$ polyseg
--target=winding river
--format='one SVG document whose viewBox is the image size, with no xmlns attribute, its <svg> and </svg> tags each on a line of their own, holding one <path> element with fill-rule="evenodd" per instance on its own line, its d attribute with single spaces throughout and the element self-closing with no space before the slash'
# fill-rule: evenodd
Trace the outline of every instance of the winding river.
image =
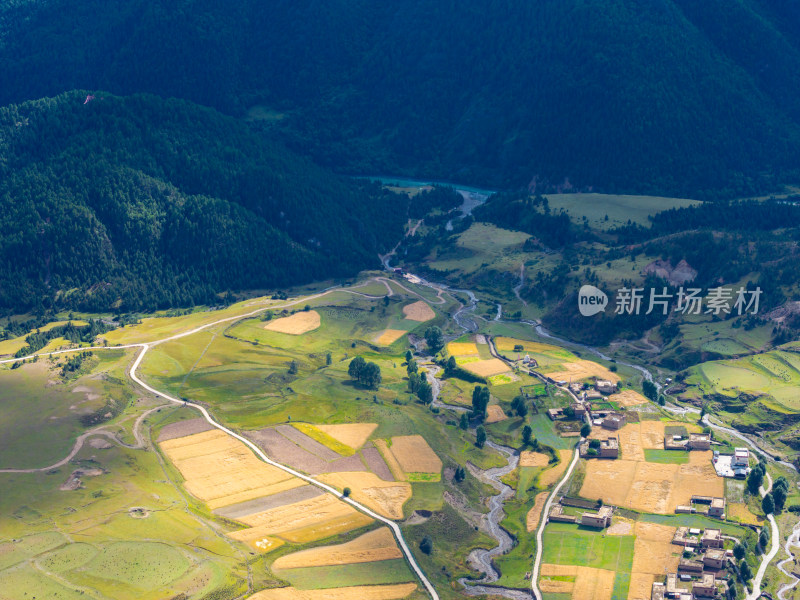
<svg viewBox="0 0 800 600">
<path fill-rule="evenodd" d="M 492 559 L 509 551 L 513 546 L 513 538 L 499 525 L 505 515 L 502 504 L 513 495 L 514 490 L 500 481 L 503 476 L 516 468 L 519 458 L 513 449 L 487 441 L 488 445 L 507 458 L 508 462 L 506 466 L 475 473 L 479 478 L 500 492 L 489 499 L 490 511 L 487 516 L 489 533 L 499 544 L 492 550 L 477 549 L 471 553 L 472 562 L 485 576 L 479 580 L 460 579 L 465 595 L 496 595 L 518 600 L 530 600 L 533 595 L 525 591 L 485 585 L 497 581 L 500 575 L 492 564 Z M 474 332 L 479 329 L 473 313 L 477 305 L 477 297 L 471 290 L 457 289 L 441 284 L 436 284 L 417 276 L 414 282 L 435 290 L 440 294 L 444 292 L 465 294 L 469 300 L 466 305 L 462 304 L 453 315 L 454 322 L 466 332 Z M 786 595 L 800 583 L 800 579 L 787 567 L 794 559 L 791 548 L 800 548 L 800 521 L 783 544 L 787 557 L 778 563 L 777 568 L 793 581 L 782 585 L 778 591 L 778 597 L 782 600 L 787 600 Z M 593 347 L 559 337 L 550 332 L 538 321 L 520 321 L 532 327 L 539 336 L 553 341 L 564 346 L 579 348 L 603 360 L 611 361 L 612 357 Z M 710 428 L 741 440 L 767 459 L 798 472 L 793 464 L 777 460 L 752 440 L 739 432 L 713 422 L 706 415 L 703 421 Z M 464 203 L 460 209 L 462 217 L 467 215 L 491 195 L 490 191 L 454 186 L 464 198 Z M 616 363 L 638 371 L 644 379 L 653 382 L 660 392 L 663 387 L 644 366 L 614 359 Z M 435 376 L 436 371 L 431 371 L 429 378 L 434 389 L 434 406 L 458 411 L 467 409 L 441 403 L 438 399 L 440 385 Z M 424 182 L 387 178 L 376 178 L 387 184 L 416 185 L 428 185 Z M 662 407 L 675 414 L 700 413 L 698 409 L 671 405 Z M 394 252 L 381 258 L 386 269 L 391 270 L 389 260 Z M 498 303 L 498 311 L 494 321 L 502 321 L 502 305 Z M 759 572 L 756 583 L 759 588 L 766 565 Z M 760 595 L 760 588 L 748 595 L 748 600 L 756 598 Z M 525 270 L 520 271 L 520 288 Z M 448 230 L 452 228 L 452 219 L 447 225 Z"/>
</svg>

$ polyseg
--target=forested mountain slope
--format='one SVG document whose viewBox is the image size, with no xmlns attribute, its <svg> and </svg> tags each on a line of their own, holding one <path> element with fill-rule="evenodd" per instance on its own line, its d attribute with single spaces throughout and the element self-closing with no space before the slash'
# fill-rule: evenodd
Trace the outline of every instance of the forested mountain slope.
<svg viewBox="0 0 800 600">
<path fill-rule="evenodd" d="M 261 289 L 347 275 L 378 264 L 377 253 L 401 235 L 409 207 L 374 184 L 343 179 L 290 152 L 240 120 L 179 100 L 164 100 L 150 96 L 117 97 L 100 93 L 86 103 L 86 92 L 75 92 L 0 109 L 0 290 L 0 307 L 23 309 L 61 305 L 103 310 L 113 307 L 125 310 L 216 302 L 215 294 L 230 289 Z"/>
<path fill-rule="evenodd" d="M 0 13 L 0 104 L 53 95 L 72 88 L 105 89 L 125 94 L 143 91 L 186 98 L 238 116 L 257 104 L 285 114 L 278 126 L 294 148 L 346 173 L 396 172 L 476 182 L 508 189 L 529 185 L 542 192 L 570 188 L 711 198 L 739 196 L 769 189 L 776 183 L 796 181 L 800 138 L 800 10 L 792 0 L 564 0 L 560 1 L 410 0 L 371 2 L 364 0 L 234 0 L 220 4 L 206 0 L 37 0 L 9 3 Z"/>
</svg>

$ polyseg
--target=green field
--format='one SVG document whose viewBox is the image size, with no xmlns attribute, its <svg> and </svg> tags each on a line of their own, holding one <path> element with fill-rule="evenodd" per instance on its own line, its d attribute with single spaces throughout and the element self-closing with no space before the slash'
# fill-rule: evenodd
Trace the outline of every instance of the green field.
<svg viewBox="0 0 800 600">
<path fill-rule="evenodd" d="M 320 589 L 361 585 L 373 585 L 399 583 L 415 581 L 415 577 L 403 558 L 373 562 L 321 567 L 311 567 L 280 570 L 276 573 L 299 589 Z"/>
<path fill-rule="evenodd" d="M 581 193 L 577 194 L 546 194 L 551 211 L 565 210 L 576 223 L 580 223 L 586 217 L 591 228 L 605 230 L 624 225 L 629 221 L 646 226 L 650 225 L 648 217 L 662 211 L 674 208 L 680 208 L 700 204 L 699 201 L 683 199 L 651 196 L 618 195 L 591 193 Z"/>
<path fill-rule="evenodd" d="M 645 459 L 648 462 L 666 464 L 687 464 L 689 461 L 689 457 L 688 452 L 674 450 L 652 449 L 644 449 Z"/>
<path fill-rule="evenodd" d="M 596 530 L 566 523 L 550 523 L 545 529 L 543 540 L 544 548 L 542 562 L 547 563 L 583 566 L 620 572 L 630 572 L 632 567 L 634 542 L 634 536 L 607 536 Z"/>
<path fill-rule="evenodd" d="M 777 412 L 800 412 L 800 398 L 795 391 L 800 384 L 800 355 L 782 350 L 774 350 L 769 352 L 736 359 L 708 362 L 690 368 L 686 383 L 690 385 L 699 393 L 704 395 L 715 394 L 725 397 L 736 398 L 741 393 L 757 396 L 766 396 L 771 408 Z"/>
</svg>

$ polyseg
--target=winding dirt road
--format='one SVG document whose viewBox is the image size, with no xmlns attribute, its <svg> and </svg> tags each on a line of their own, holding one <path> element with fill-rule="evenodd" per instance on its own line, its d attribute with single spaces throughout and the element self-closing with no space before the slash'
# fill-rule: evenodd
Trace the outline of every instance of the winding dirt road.
<svg viewBox="0 0 800 600">
<path fill-rule="evenodd" d="M 198 411 L 209 424 L 245 444 L 263 461 L 328 493 L 351 505 L 357 510 L 386 525 L 391 529 L 407 561 L 433 600 L 439 600 L 438 594 L 416 561 L 397 523 L 380 515 L 349 497 L 344 497 L 334 488 L 298 471 L 271 459 L 251 441 L 227 428 L 213 419 L 209 412 L 202 406 L 175 398 L 150 386 L 138 377 L 137 371 L 144 357 L 151 348 L 160 344 L 183 338 L 224 323 L 238 320 L 256 315 L 266 310 L 270 310 L 287 308 L 322 297 L 335 291 L 351 292 L 344 288 L 331 288 L 320 293 L 291 301 L 285 304 L 259 308 L 251 312 L 222 319 L 200 326 L 194 329 L 152 342 L 114 346 L 98 346 L 70 349 L 10 359 L 2 360 L 0 364 L 7 364 L 31 359 L 35 356 L 43 357 L 90 350 L 113 350 L 138 348 L 140 351 L 130 368 L 128 374 L 131 379 L 141 387 L 154 395 L 171 403 Z M 76 446 L 70 456 L 59 462 L 58 466 L 65 464 L 81 447 Z M 84 436 L 97 435 L 97 431 L 87 432 Z M 81 445 L 86 438 L 82 436 Z"/>
</svg>

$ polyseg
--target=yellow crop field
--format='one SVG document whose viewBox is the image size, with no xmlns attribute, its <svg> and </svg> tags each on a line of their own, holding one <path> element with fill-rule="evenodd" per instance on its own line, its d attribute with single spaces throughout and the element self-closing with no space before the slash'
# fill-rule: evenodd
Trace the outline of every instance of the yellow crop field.
<svg viewBox="0 0 800 600">
<path fill-rule="evenodd" d="M 632 572 L 655 575 L 663 575 L 665 568 L 671 572 L 675 572 L 678 566 L 680 550 L 671 543 L 675 531 L 674 527 L 654 523 L 636 522 L 634 531 L 635 539 L 634 554 Z"/>
<path fill-rule="evenodd" d="M 355 449 L 361 448 L 369 437 L 377 427 L 377 423 L 355 423 L 351 424 L 319 425 L 315 427 L 332 438 L 349 447 Z"/>
<path fill-rule="evenodd" d="M 394 329 L 387 329 L 382 332 L 376 337 L 375 342 L 380 345 L 386 346 L 390 345 L 399 339 L 408 332 L 407 331 Z"/>
<path fill-rule="evenodd" d="M 541 467 L 549 464 L 549 456 L 545 454 L 531 451 L 524 451 L 520 452 L 519 467 Z"/>
<path fill-rule="evenodd" d="M 626 389 L 610 396 L 609 395 L 609 400 L 620 404 L 627 407 L 646 404 L 650 401 L 639 393 L 633 390 Z"/>
<path fill-rule="evenodd" d="M 570 593 L 574 600 L 610 600 L 613 590 L 615 571 L 578 566 L 566 565 L 543 564 L 541 568 L 541 575 L 539 585 L 543 592 L 552 593 Z"/>
<path fill-rule="evenodd" d="M 324 521 L 348 515 L 356 510 L 349 505 L 330 494 L 324 494 L 308 499 L 237 518 L 239 521 L 259 530 L 265 535 L 275 535 Z"/>
<path fill-rule="evenodd" d="M 403 519 L 403 504 L 411 498 L 412 492 L 410 484 L 406 482 L 387 482 L 370 472 L 342 472 L 340 473 L 328 473 L 318 476 L 319 480 L 340 489 L 350 488 L 352 498 L 386 517 L 393 519 Z"/>
<path fill-rule="evenodd" d="M 442 468 L 442 461 L 431 448 L 421 435 L 412 435 L 408 436 L 396 436 L 391 438 L 390 450 L 405 473 L 439 473 Z"/>
<path fill-rule="evenodd" d="M 740 503 L 728 503 L 726 507 L 726 512 L 729 519 L 741 522 L 741 523 L 759 526 L 763 525 L 763 518 L 760 519 L 750 511 L 746 504 Z"/>
<path fill-rule="evenodd" d="M 423 301 L 418 301 L 403 307 L 403 313 L 406 319 L 420 322 L 424 322 L 435 318 L 435 313 L 427 303 Z"/>
<path fill-rule="evenodd" d="M 588 461 L 586 475 L 580 495 L 587 498 L 603 500 L 630 509 L 661 514 L 672 514 L 677 505 L 688 504 L 692 495 L 701 495 L 722 497 L 724 493 L 724 480 L 717 476 L 711 463 L 711 452 L 690 452 L 688 464 L 671 464 L 649 463 L 644 461 L 644 448 L 663 448 L 664 422 L 645 421 L 641 423 L 625 425 L 618 433 L 620 442 L 622 458 L 614 461 Z"/>
<path fill-rule="evenodd" d="M 179 470 L 186 481 L 185 487 L 193 495 L 207 503 L 212 510 L 230 504 L 269 495 L 303 485 L 303 481 L 261 461 L 241 442 L 218 430 L 213 430 L 165 441 L 160 444 L 162 449 Z"/>
<path fill-rule="evenodd" d="M 482 360 L 466 363 L 461 365 L 464 369 L 473 373 L 481 377 L 490 377 L 502 373 L 506 373 L 510 371 L 509 367 L 501 359 L 491 358 L 493 359 Z"/>
<path fill-rule="evenodd" d="M 560 459 L 559 463 L 546 470 L 539 475 L 538 479 L 539 487 L 546 488 L 552 485 L 560 479 L 573 457 L 574 451 L 567 449 L 562 449 L 558 451 Z"/>
<path fill-rule="evenodd" d="M 557 381 L 570 381 L 575 382 L 593 377 L 618 382 L 620 378 L 618 375 L 610 371 L 602 365 L 585 359 L 577 359 L 579 360 L 561 363 L 561 370 L 546 372 L 547 376 Z"/>
<path fill-rule="evenodd" d="M 402 558 L 403 554 L 397 545 L 393 535 L 388 527 L 381 527 L 360 536 L 349 542 L 342 544 L 318 547 L 289 554 L 278 558 L 273 564 L 273 569 L 286 569 L 372 562 L 398 558 Z"/>
<path fill-rule="evenodd" d="M 389 447 L 386 441 L 387 440 L 377 439 L 373 441 L 373 443 L 380 453 L 390 470 L 394 478 L 398 481 L 403 481 L 407 480 L 407 476 Z"/>
<path fill-rule="evenodd" d="M 302 590 L 292 587 L 275 588 L 262 591 L 250 596 L 247 600 L 397 600 L 408 597 L 417 589 L 417 583 L 405 583 L 403 584 L 360 586 L 311 590 Z"/>
<path fill-rule="evenodd" d="M 535 496 L 534 506 L 529 511 L 526 516 L 526 528 L 528 532 L 534 531 L 537 527 L 539 523 L 542 511 L 547 500 L 548 492 L 541 492 Z"/>
<path fill-rule="evenodd" d="M 311 310 L 312 311 L 300 311 L 289 316 L 272 320 L 265 325 L 264 329 L 275 332 L 293 335 L 300 335 L 318 328 L 321 324 L 319 312 Z"/>
<path fill-rule="evenodd" d="M 488 424 L 499 422 L 507 419 L 507 416 L 503 410 L 499 405 L 489 405 L 487 408 L 487 416 L 485 422 Z"/>
<path fill-rule="evenodd" d="M 628 595 L 628 600 L 651 600 L 652 594 L 652 585 L 656 579 L 655 575 L 644 573 L 632 573 L 631 576 Z"/>
<path fill-rule="evenodd" d="M 448 353 L 453 356 L 479 356 L 479 352 L 476 344 L 469 342 L 450 342 L 447 346 Z"/>
<path fill-rule="evenodd" d="M 282 533 L 281 537 L 292 543 L 303 544 L 322 539 L 364 527 L 373 523 L 373 519 L 355 510 L 343 516 L 316 523 Z"/>
</svg>

